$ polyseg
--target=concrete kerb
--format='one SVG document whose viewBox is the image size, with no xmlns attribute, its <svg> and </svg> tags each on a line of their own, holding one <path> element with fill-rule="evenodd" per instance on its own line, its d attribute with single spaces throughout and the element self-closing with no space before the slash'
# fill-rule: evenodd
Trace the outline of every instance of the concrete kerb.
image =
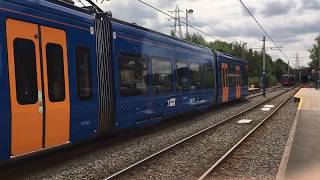
<svg viewBox="0 0 320 180">
<path fill-rule="evenodd" d="M 294 137 L 296 132 L 297 122 L 299 118 L 300 114 L 300 111 L 302 102 L 302 98 L 295 97 L 295 101 L 298 102 L 300 102 L 299 105 L 294 121 L 293 125 L 292 126 L 288 140 L 286 146 L 278 171 L 276 178 L 276 180 L 282 180 L 286 179 L 286 173 L 288 162 L 290 155 L 290 153 L 292 148 Z"/>
</svg>

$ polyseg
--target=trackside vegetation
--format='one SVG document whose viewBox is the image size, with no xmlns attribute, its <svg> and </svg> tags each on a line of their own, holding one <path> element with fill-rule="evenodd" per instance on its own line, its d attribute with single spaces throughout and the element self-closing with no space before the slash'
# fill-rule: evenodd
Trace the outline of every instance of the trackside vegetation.
<svg viewBox="0 0 320 180">
<path fill-rule="evenodd" d="M 199 34 L 192 34 L 184 39 L 193 43 L 205 46 L 211 49 L 227 53 L 237 57 L 242 58 L 248 62 L 249 68 L 249 85 L 253 85 L 256 87 L 260 87 L 261 82 L 262 70 L 262 61 L 263 57 L 261 51 L 255 50 L 247 47 L 246 44 L 248 43 L 240 42 L 233 42 L 231 43 L 223 41 L 219 41 L 209 42 L 204 39 L 204 37 Z M 288 64 L 281 59 L 273 60 L 269 54 L 266 54 L 266 60 L 267 82 L 267 86 L 273 86 L 280 82 L 282 74 L 287 74 Z M 292 69 L 291 67 L 288 68 Z"/>
</svg>

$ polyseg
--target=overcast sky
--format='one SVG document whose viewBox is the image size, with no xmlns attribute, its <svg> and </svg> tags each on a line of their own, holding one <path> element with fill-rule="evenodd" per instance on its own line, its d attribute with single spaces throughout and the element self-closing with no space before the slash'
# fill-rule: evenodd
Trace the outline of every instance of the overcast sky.
<svg viewBox="0 0 320 180">
<path fill-rule="evenodd" d="M 309 54 L 307 50 L 311 48 L 315 38 L 320 32 L 320 0 L 242 0 L 244 2 L 277 43 L 283 46 L 283 50 L 294 64 L 294 57 L 298 51 L 305 66 L 310 61 Z M 184 12 L 186 8 L 191 8 L 195 11 L 190 17 L 190 24 L 222 40 L 230 42 L 237 41 L 241 41 L 248 42 L 249 48 L 260 48 L 262 44 L 261 40 L 263 35 L 261 31 L 251 18 L 242 7 L 238 0 L 144 0 L 149 3 L 165 11 L 174 10 L 177 4 Z M 168 17 L 135 0 L 111 0 L 103 4 L 103 9 L 112 11 L 114 17 L 130 22 L 134 22 L 142 26 L 168 34 L 171 31 L 169 25 L 173 24 L 173 21 L 168 21 Z M 284 59 L 283 55 L 277 51 L 271 50 L 267 52 L 273 55 L 274 60 L 279 57 Z M 269 40 L 266 47 L 272 47 L 273 45 Z M 209 40 L 213 41 L 215 40 L 205 37 Z"/>
</svg>

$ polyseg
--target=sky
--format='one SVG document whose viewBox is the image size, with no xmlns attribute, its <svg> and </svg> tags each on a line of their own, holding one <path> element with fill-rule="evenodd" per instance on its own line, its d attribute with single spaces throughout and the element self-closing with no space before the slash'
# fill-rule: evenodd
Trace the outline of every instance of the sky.
<svg viewBox="0 0 320 180">
<path fill-rule="evenodd" d="M 312 48 L 312 44 L 314 44 L 316 36 L 320 34 L 320 0 L 242 0 L 270 35 L 276 43 L 283 47 L 283 51 L 290 60 L 291 65 L 295 63 L 295 55 L 299 53 L 300 64 L 306 66 L 310 62 L 308 50 Z M 193 9 L 194 13 L 189 16 L 189 24 L 196 27 L 220 40 L 230 42 L 247 42 L 249 48 L 261 48 L 263 32 L 259 28 L 241 5 L 239 0 L 143 0 L 146 2 L 166 12 L 174 10 L 177 5 L 183 12 L 181 16 L 185 16 L 185 9 Z M 111 0 L 105 2 L 101 5 L 103 10 L 110 10 L 114 17 L 129 22 L 134 22 L 141 26 L 167 34 L 169 34 L 174 22 L 166 16 L 156 11 L 136 0 Z M 278 58 L 287 59 L 279 51 L 268 48 L 268 53 L 272 56 L 275 61 Z M 268 39 L 266 47 L 275 47 Z M 214 41 L 214 39 L 203 35 L 209 41 Z M 197 31 L 190 29 L 191 33 Z"/>
</svg>

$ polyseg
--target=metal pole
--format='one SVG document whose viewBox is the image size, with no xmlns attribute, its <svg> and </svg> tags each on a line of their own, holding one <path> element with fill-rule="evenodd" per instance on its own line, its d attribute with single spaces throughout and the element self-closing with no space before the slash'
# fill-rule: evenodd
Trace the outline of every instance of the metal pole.
<svg viewBox="0 0 320 180">
<path fill-rule="evenodd" d="M 188 9 L 186 9 L 186 39 L 189 40 L 188 29 Z"/>
<path fill-rule="evenodd" d="M 263 88 L 263 96 L 266 97 L 266 61 L 265 63 L 266 59 L 266 50 L 265 46 L 266 38 L 267 37 L 263 36 L 263 49 L 262 47 L 263 55 L 263 80 L 262 84 Z"/>
<path fill-rule="evenodd" d="M 298 52 L 296 55 L 296 61 L 294 67 L 294 78 L 296 78 L 296 71 L 298 58 Z"/>
<path fill-rule="evenodd" d="M 245 59 L 245 50 L 247 43 L 243 43 L 242 54 L 242 58 Z"/>
<path fill-rule="evenodd" d="M 288 76 L 290 74 L 290 70 L 289 65 L 290 61 L 288 59 Z"/>
<path fill-rule="evenodd" d="M 318 67 L 319 65 L 318 74 L 318 80 L 320 80 L 320 45 L 319 40 L 320 42 L 320 36 L 316 39 L 318 40 L 317 43 L 319 48 L 318 52 L 319 58 L 319 62 Z"/>
<path fill-rule="evenodd" d="M 244 53 L 245 49 L 244 51 L 245 48 L 243 46 L 242 55 L 243 57 L 241 58 L 245 59 L 245 51 Z"/>
</svg>

